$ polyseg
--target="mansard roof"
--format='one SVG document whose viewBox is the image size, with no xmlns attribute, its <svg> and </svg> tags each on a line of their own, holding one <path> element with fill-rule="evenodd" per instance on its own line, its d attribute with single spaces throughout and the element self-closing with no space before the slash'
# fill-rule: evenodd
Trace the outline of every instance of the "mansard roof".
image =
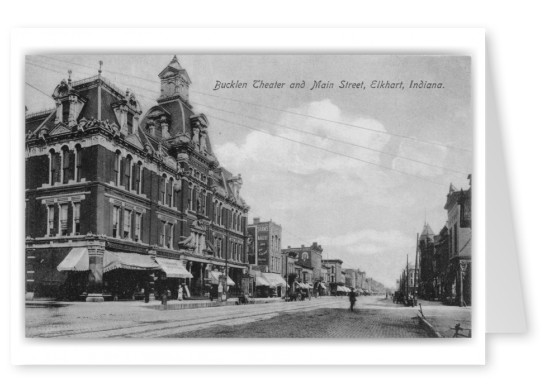
<svg viewBox="0 0 551 391">
<path fill-rule="evenodd" d="M 240 187 L 236 182 L 241 176 L 236 177 L 230 172 L 226 168 L 220 167 L 214 171 L 214 184 L 216 188 L 216 192 L 224 197 L 229 199 L 239 205 L 247 208 L 247 205 L 241 196 L 240 196 L 238 187 Z"/>
<path fill-rule="evenodd" d="M 141 106 L 132 93 L 128 90 L 125 92 L 118 88 L 114 84 L 98 74 L 98 75 L 77 81 L 63 80 L 55 87 L 52 98 L 57 101 L 62 101 L 70 95 L 78 98 L 82 105 L 75 119 L 76 124 L 70 126 L 70 130 L 75 130 L 80 122 L 92 125 L 91 121 L 96 121 L 93 125 L 104 125 L 111 128 L 114 123 L 120 130 L 121 126 L 114 111 L 114 106 L 125 104 L 129 104 L 137 113 L 141 113 Z M 39 113 L 33 113 L 26 115 L 26 131 L 29 139 L 38 135 L 38 130 L 46 130 L 46 136 L 50 134 L 56 126 L 56 110 L 52 109 Z"/>
</svg>

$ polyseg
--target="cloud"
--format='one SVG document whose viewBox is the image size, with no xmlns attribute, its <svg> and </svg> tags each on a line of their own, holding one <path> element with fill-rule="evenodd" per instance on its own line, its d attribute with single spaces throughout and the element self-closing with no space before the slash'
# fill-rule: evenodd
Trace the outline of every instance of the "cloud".
<svg viewBox="0 0 551 391">
<path fill-rule="evenodd" d="M 279 127 L 266 127 L 260 130 L 270 134 L 252 132 L 248 135 L 244 144 L 238 146 L 232 142 L 219 146 L 216 150 L 217 155 L 226 165 L 239 169 L 248 164 L 261 164 L 270 168 L 302 175 L 308 175 L 321 171 L 340 174 L 344 172 L 354 171 L 366 174 L 369 163 L 380 164 L 379 152 L 356 147 L 350 144 L 365 146 L 375 150 L 382 149 L 389 140 L 389 136 L 384 134 L 385 130 L 382 124 L 372 118 L 354 118 L 343 115 L 341 109 L 328 100 L 309 103 L 291 111 L 300 113 L 309 117 L 286 113 L 278 120 L 280 125 L 301 130 L 297 131 Z M 376 133 L 340 125 L 334 122 L 348 123 L 359 126 L 372 128 L 384 133 Z M 317 120 L 311 117 L 324 118 L 333 122 Z M 341 140 L 346 143 L 335 141 Z"/>
</svg>

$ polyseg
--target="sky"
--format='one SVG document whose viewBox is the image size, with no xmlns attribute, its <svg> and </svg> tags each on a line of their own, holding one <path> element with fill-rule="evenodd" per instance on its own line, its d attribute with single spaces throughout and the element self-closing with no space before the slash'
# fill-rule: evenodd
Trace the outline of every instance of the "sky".
<svg viewBox="0 0 551 391">
<path fill-rule="evenodd" d="M 190 102 L 196 112 L 206 113 L 210 123 L 209 133 L 215 154 L 222 165 L 235 174 L 241 174 L 244 182 L 241 194 L 250 207 L 249 219 L 272 220 L 283 226 L 282 247 L 306 245 L 316 242 L 322 246 L 324 259 L 342 259 L 345 267 L 361 268 L 369 276 L 392 288 L 405 265 L 407 256 L 414 263 L 416 238 L 426 220 L 436 234 L 446 224 L 447 215 L 444 206 L 450 183 L 459 188 L 468 188 L 467 175 L 472 172 L 473 148 L 470 58 L 458 56 L 378 55 L 258 55 L 178 54 L 178 60 L 191 77 Z M 72 80 L 95 76 L 102 60 L 102 75 L 124 90 L 128 88 L 135 92 L 145 112 L 155 103 L 160 91 L 159 73 L 171 60 L 174 54 L 136 55 L 93 54 L 65 55 L 44 54 L 27 57 L 25 103 L 30 113 L 55 107 L 50 96 L 58 83 L 72 71 Z M 373 80 L 404 83 L 404 89 L 370 89 Z M 440 89 L 408 89 L 411 80 L 443 83 Z M 283 88 L 271 89 L 252 88 L 255 80 L 284 83 Z M 247 88 L 215 89 L 216 81 L 247 83 Z M 332 82 L 335 88 L 309 90 L 315 81 Z M 364 82 L 365 88 L 337 88 L 343 80 L 352 83 Z M 290 88 L 290 84 L 304 82 L 305 88 Z"/>
</svg>

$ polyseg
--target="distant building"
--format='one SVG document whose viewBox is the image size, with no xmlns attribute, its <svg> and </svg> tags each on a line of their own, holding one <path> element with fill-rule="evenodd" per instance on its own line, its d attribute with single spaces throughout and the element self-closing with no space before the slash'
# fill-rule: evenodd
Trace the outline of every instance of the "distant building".
<svg viewBox="0 0 551 391">
<path fill-rule="evenodd" d="M 318 285 L 322 280 L 322 256 L 323 248 L 315 241 L 311 246 L 307 247 L 301 244 L 301 247 L 295 248 L 289 247 L 283 250 L 284 253 L 293 252 L 298 254 L 298 259 L 296 263 L 297 267 L 302 267 L 304 271 L 307 271 L 315 292 L 319 292 L 320 287 Z M 311 270 L 311 276 L 309 275 Z"/>
<path fill-rule="evenodd" d="M 344 269 L 345 277 L 345 286 L 349 288 L 356 288 L 357 286 L 357 271 L 356 269 L 346 268 L 348 269 Z"/>
<path fill-rule="evenodd" d="M 254 268 L 263 272 L 276 273 L 283 275 L 285 272 L 283 265 L 281 249 L 282 226 L 272 221 L 261 222 L 259 218 L 254 218 L 253 223 L 248 225 L 248 241 L 256 251 L 248 251 L 249 264 L 257 266 Z"/>
<path fill-rule="evenodd" d="M 357 288 L 362 289 L 367 289 L 366 273 L 364 271 L 358 270 L 357 273 L 357 279 L 356 284 Z"/>
<path fill-rule="evenodd" d="M 339 259 L 325 259 L 322 261 L 325 266 L 329 267 L 328 274 L 328 281 L 331 286 L 338 284 L 344 284 L 344 281 L 341 276 L 341 272 L 343 261 Z"/>
</svg>

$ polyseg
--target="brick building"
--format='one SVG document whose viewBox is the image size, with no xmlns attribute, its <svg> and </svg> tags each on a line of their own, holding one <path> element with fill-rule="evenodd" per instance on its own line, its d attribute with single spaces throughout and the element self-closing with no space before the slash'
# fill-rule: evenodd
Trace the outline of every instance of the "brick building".
<svg viewBox="0 0 551 391">
<path fill-rule="evenodd" d="M 314 292 L 317 295 L 324 288 L 320 284 L 322 281 L 322 258 L 323 248 L 315 241 L 311 246 L 307 247 L 303 245 L 297 248 L 288 247 L 282 251 L 285 253 L 293 252 L 298 254 L 298 259 L 296 263 L 297 267 L 302 267 L 307 276 L 310 280 L 309 283 L 313 284 Z"/>
<path fill-rule="evenodd" d="M 207 116 L 194 111 L 189 101 L 190 77 L 175 56 L 160 74 L 160 95 L 155 106 L 144 112 L 136 97 L 129 90 L 123 91 L 103 77 L 100 70 L 97 75 L 80 81 L 62 80 L 53 92 L 54 109 L 26 116 L 26 291 L 29 296 L 76 298 L 85 296 L 88 301 L 101 301 L 105 298 L 134 298 L 169 289 L 174 293 L 180 283 L 186 283 L 192 295 L 204 295 L 228 265 L 229 284 L 239 284 L 245 268 L 246 232 L 248 207 L 240 196 L 242 180 L 221 167 L 212 150 Z"/>
<path fill-rule="evenodd" d="M 338 284 L 343 285 L 345 280 L 341 278 L 341 274 L 343 261 L 339 259 L 323 259 L 323 264 L 329 267 L 328 276 L 330 287 L 332 292 L 336 291 L 336 287 Z"/>
<path fill-rule="evenodd" d="M 265 272 L 276 273 L 284 275 L 285 269 L 282 259 L 281 245 L 282 231 L 282 226 L 272 221 L 261 222 L 259 218 L 254 218 L 253 223 L 248 225 L 249 242 L 254 242 L 254 244 L 249 252 L 249 264 L 257 266 L 258 270 Z"/>
</svg>

